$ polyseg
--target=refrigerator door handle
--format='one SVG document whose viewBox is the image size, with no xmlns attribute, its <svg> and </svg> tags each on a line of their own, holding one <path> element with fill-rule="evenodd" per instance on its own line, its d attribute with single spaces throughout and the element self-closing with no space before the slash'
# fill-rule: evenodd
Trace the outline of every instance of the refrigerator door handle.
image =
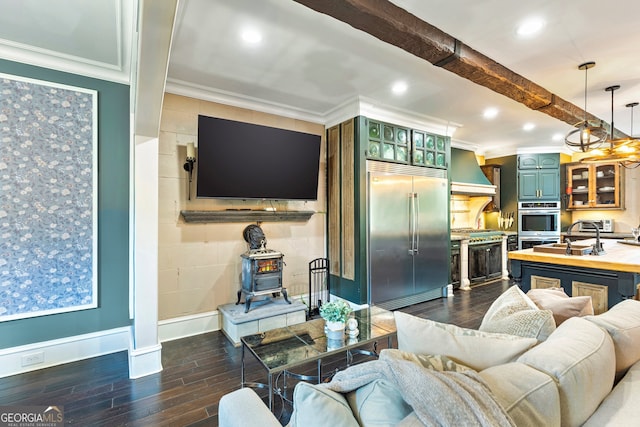
<svg viewBox="0 0 640 427">
<path fill-rule="evenodd" d="M 409 227 L 410 247 L 408 251 L 409 256 L 413 256 L 415 251 L 415 231 L 416 229 L 414 213 L 415 211 L 415 202 L 414 193 L 409 193 L 408 195 L 410 200 L 409 207 Z"/>
<path fill-rule="evenodd" d="M 420 230 L 419 219 L 419 197 L 418 193 L 414 193 L 414 209 L 413 213 L 414 219 L 414 237 L 415 243 L 414 250 L 414 254 L 419 254 L 419 243 L 420 233 L 417 231 Z"/>
</svg>

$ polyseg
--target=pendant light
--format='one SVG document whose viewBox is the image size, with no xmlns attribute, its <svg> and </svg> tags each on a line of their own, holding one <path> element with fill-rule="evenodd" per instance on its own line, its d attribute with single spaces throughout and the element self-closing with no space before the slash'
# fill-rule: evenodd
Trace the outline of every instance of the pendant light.
<svg viewBox="0 0 640 427">
<path fill-rule="evenodd" d="M 614 120 L 614 92 L 620 88 L 619 84 L 605 88 L 605 90 L 611 92 L 611 120 L 609 137 L 606 141 L 605 147 L 595 149 L 591 151 L 592 156 L 586 157 L 580 160 L 581 163 L 592 164 L 599 164 L 616 162 L 626 168 L 634 168 L 640 166 L 640 145 L 638 141 L 630 137 L 615 139 L 613 137 L 615 129 Z M 632 121 L 633 123 L 633 108 L 639 103 L 631 103 L 626 106 L 632 108 Z M 631 127 L 631 135 L 633 135 L 633 131 Z"/>
<path fill-rule="evenodd" d="M 621 153 L 625 153 L 626 159 L 619 162 L 623 167 L 631 169 L 640 166 L 640 141 L 634 137 L 633 128 L 634 117 L 633 108 L 640 103 L 636 102 L 626 104 L 626 107 L 631 109 L 630 137 L 623 143 L 618 145 L 615 150 Z"/>
<path fill-rule="evenodd" d="M 585 119 L 574 126 L 577 128 L 569 132 L 565 138 L 565 144 L 571 149 L 575 151 L 586 152 L 593 150 L 601 146 L 606 138 L 607 134 L 606 129 L 600 125 L 596 126 L 589 123 L 587 116 L 587 70 L 595 66 L 595 62 L 587 62 L 578 66 L 578 70 L 585 70 L 584 109 Z"/>
</svg>

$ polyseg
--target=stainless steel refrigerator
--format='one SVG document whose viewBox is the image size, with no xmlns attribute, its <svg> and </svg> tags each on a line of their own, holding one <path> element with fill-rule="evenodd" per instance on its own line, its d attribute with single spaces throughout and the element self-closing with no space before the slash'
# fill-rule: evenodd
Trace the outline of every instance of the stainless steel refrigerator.
<svg viewBox="0 0 640 427">
<path fill-rule="evenodd" d="M 449 232 L 448 228 L 449 192 L 446 170 L 433 169 L 372 161 L 367 161 L 367 190 L 368 272 L 370 303 L 390 309 L 402 307 L 446 295 L 449 273 Z"/>
</svg>

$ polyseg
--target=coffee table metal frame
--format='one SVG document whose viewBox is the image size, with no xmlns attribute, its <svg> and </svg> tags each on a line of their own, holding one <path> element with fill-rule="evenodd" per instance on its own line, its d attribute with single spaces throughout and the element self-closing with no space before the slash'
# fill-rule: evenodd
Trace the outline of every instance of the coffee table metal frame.
<svg viewBox="0 0 640 427">
<path fill-rule="evenodd" d="M 241 387 L 267 388 L 269 409 L 273 410 L 274 392 L 286 399 L 287 391 L 286 380 L 287 376 L 306 381 L 315 381 L 320 384 L 323 380 L 322 361 L 326 357 L 345 351 L 347 359 L 347 366 L 352 362 L 352 353 L 358 353 L 377 356 L 377 341 L 386 338 L 388 347 L 392 348 L 392 340 L 396 333 L 396 329 L 393 312 L 377 307 L 372 307 L 354 311 L 353 315 L 358 321 L 359 336 L 352 338 L 347 335 L 343 341 L 327 340 L 324 329 L 324 320 L 320 318 L 247 336 L 241 337 Z M 245 353 L 251 353 L 267 373 L 267 383 L 247 382 L 245 376 Z M 292 372 L 292 369 L 313 361 L 317 363 L 317 375 L 310 376 Z M 283 391 L 277 388 L 273 378 L 277 375 L 283 375 Z M 359 348 L 373 343 L 373 351 Z"/>
</svg>

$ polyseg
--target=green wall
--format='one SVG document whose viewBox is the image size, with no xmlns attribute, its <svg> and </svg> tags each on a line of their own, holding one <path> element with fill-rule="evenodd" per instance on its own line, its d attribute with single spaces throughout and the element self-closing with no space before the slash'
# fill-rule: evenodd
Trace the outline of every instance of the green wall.
<svg viewBox="0 0 640 427">
<path fill-rule="evenodd" d="M 0 322 L 0 349 L 116 328 L 130 325 L 129 312 L 129 151 L 130 138 L 129 97 L 130 87 L 125 85 L 8 61 L 0 60 L 0 72 L 95 90 L 98 92 L 98 308 L 4 322 Z"/>
</svg>

